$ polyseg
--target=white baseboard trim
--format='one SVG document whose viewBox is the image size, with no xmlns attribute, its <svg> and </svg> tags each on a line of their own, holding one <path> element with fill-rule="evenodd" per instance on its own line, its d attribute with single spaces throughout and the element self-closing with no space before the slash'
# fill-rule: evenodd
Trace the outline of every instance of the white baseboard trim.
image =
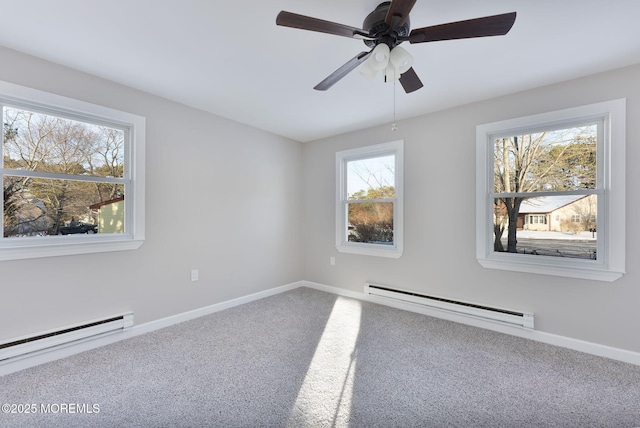
<svg viewBox="0 0 640 428">
<path fill-rule="evenodd" d="M 134 326 L 119 332 L 114 332 L 58 346 L 0 362 L 0 376 L 9 374 L 45 363 L 53 361 L 130 338 L 204 316 L 257 300 L 271 296 L 303 286 L 303 281 L 297 282 L 277 287 L 205 307 Z"/>
<path fill-rule="evenodd" d="M 135 336 L 163 328 L 176 324 L 194 319 L 257 300 L 268 297 L 303 286 L 303 282 L 300 281 L 277 287 L 252 294 L 194 310 L 153 321 L 133 327 L 135 330 Z"/>
<path fill-rule="evenodd" d="M 307 281 L 302 281 L 303 286 L 343 296 L 371 302 L 447 320 L 495 331 L 544 343 L 594 355 L 640 366 L 640 353 L 554 334 L 533 330 L 524 329 L 517 327 L 512 327 L 468 316 L 434 308 L 429 308 L 419 305 L 376 296 L 372 296 L 359 292 Z"/>
<path fill-rule="evenodd" d="M 442 310 L 428 308 L 406 302 L 396 301 L 375 296 L 370 296 L 363 293 L 303 280 L 194 310 L 134 326 L 121 332 L 114 332 L 37 352 L 21 357 L 0 362 L 0 376 L 15 372 L 120 341 L 214 313 L 301 287 L 311 288 L 342 296 L 384 305 L 499 332 L 616 360 L 640 366 L 640 353 L 543 332 L 506 326 L 475 318 Z"/>
</svg>

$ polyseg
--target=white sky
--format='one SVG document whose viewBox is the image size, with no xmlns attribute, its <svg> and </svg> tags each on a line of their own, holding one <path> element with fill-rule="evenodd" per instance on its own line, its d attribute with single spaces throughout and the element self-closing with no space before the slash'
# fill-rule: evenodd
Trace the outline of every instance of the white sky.
<svg viewBox="0 0 640 428">
<path fill-rule="evenodd" d="M 350 161 L 347 164 L 347 190 L 349 196 L 360 190 L 376 189 L 384 186 L 395 186 L 395 155 L 388 155 L 379 157 Z"/>
</svg>

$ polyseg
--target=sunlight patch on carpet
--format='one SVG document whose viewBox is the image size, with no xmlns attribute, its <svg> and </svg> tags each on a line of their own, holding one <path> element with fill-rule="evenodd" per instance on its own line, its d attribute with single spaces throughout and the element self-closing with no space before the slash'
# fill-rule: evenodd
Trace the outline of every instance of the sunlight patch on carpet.
<svg viewBox="0 0 640 428">
<path fill-rule="evenodd" d="M 288 426 L 316 426 L 320 425 L 339 426 L 348 425 L 351 406 L 356 358 L 356 345 L 360 329 L 361 309 L 361 303 L 356 300 L 338 298 L 335 303 L 317 347 L 292 411 Z"/>
</svg>

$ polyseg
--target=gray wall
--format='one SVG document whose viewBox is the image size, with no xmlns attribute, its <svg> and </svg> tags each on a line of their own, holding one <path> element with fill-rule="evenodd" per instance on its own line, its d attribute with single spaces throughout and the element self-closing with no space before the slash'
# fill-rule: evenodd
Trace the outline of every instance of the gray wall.
<svg viewBox="0 0 640 428">
<path fill-rule="evenodd" d="M 0 341 L 125 310 L 134 310 L 137 325 L 304 279 L 353 291 L 362 291 L 363 282 L 371 280 L 436 294 L 535 312 L 537 330 L 640 352 L 638 305 L 640 298 L 639 248 L 640 234 L 635 217 L 640 208 L 637 195 L 640 125 L 635 119 L 640 115 L 640 65 L 399 122 L 399 131 L 391 132 L 389 124 L 304 145 L 159 98 L 0 47 L 0 79 L 145 116 L 147 120 L 147 169 L 146 243 L 135 251 L 0 262 Z M 622 97 L 627 97 L 627 275 L 612 283 L 483 269 L 475 259 L 475 126 L 479 124 Z M 398 260 L 337 253 L 334 243 L 335 151 L 394 140 L 405 139 L 405 254 Z M 189 277 L 190 268 L 200 269 L 200 281 L 191 284 Z M 446 159 L 455 159 L 459 167 L 451 168 Z M 336 257 L 336 266 L 329 266 L 330 256 Z"/>
<path fill-rule="evenodd" d="M 398 131 L 390 131 L 390 124 L 306 144 L 304 150 L 305 280 L 361 292 L 364 281 L 373 281 L 432 294 L 534 312 L 537 330 L 638 352 L 640 347 L 638 307 L 640 300 L 640 273 L 638 269 L 640 258 L 640 231 L 636 218 L 640 208 L 637 185 L 640 180 L 640 150 L 638 143 L 640 136 L 640 65 L 440 112 L 400 122 Z M 485 269 L 475 260 L 475 126 L 480 124 L 623 97 L 627 97 L 627 275 L 612 283 Z M 335 151 L 389 141 L 405 139 L 405 253 L 398 260 L 337 253 L 334 234 Z M 336 266 L 330 266 L 328 259 L 336 256 Z"/>
<path fill-rule="evenodd" d="M 300 234 L 301 226 L 301 166 L 302 144 L 147 94 L 0 47 L 0 80 L 6 81 L 146 116 L 146 241 L 139 250 L 65 257 L 59 257 L 0 262 L 0 341 L 128 310 L 134 310 L 136 325 L 297 281 L 303 278 Z M 189 276 L 191 268 L 199 268 L 200 280 L 192 283 Z"/>
</svg>

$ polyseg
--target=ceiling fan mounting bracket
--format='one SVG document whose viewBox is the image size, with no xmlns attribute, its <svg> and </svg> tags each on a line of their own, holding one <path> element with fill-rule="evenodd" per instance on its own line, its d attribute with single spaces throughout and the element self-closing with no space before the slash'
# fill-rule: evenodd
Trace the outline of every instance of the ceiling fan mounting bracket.
<svg viewBox="0 0 640 428">
<path fill-rule="evenodd" d="M 374 40 L 363 40 L 368 47 L 372 48 L 381 43 L 386 43 L 391 49 L 400 44 L 404 40 L 398 38 L 406 38 L 410 32 L 410 21 L 408 17 L 402 25 L 392 30 L 390 25 L 384 22 L 391 3 L 389 0 L 378 5 L 375 10 L 366 17 L 363 23 L 363 29 L 368 32 L 369 36 Z"/>
</svg>

